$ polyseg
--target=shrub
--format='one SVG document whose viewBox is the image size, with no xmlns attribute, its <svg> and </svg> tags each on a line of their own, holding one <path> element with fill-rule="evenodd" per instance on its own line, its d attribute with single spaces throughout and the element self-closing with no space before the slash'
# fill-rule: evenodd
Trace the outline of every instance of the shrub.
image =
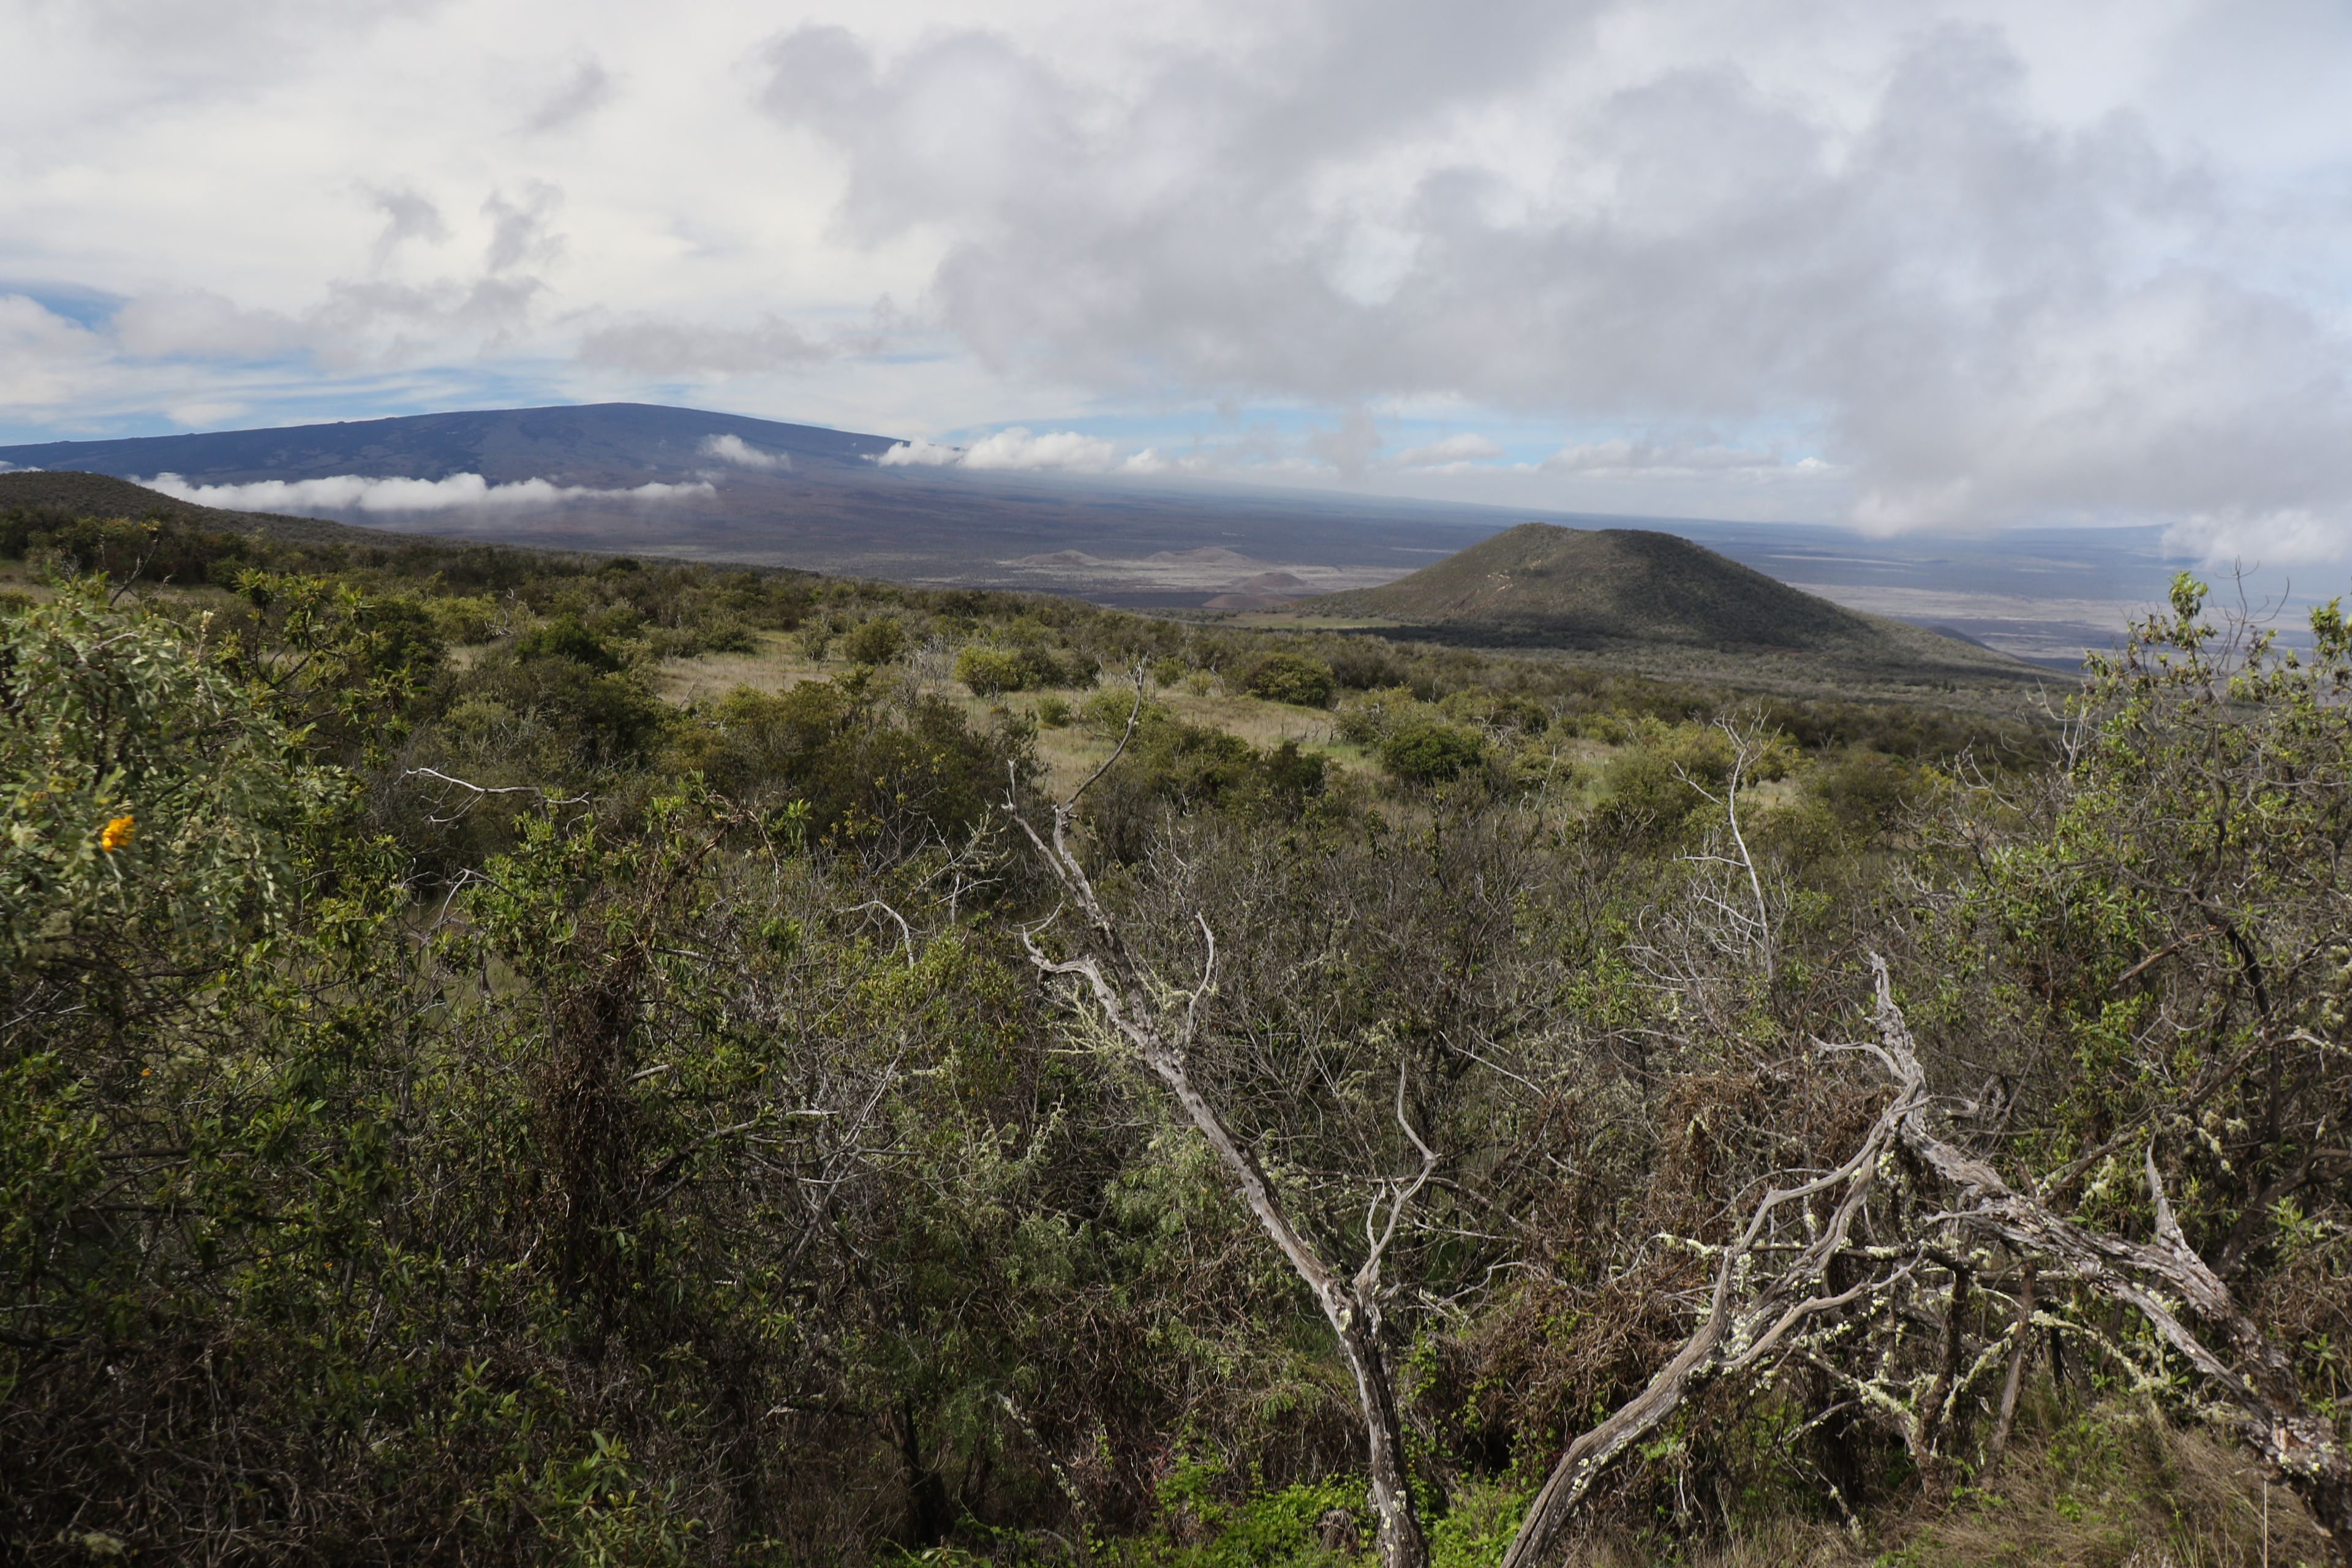
<svg viewBox="0 0 2352 1568">
<path fill-rule="evenodd" d="M 1477 686 L 1449 694 L 1439 705 L 1448 717 L 1463 722 L 1500 730 L 1514 730 L 1529 734 L 1540 734 L 1550 722 L 1550 715 L 1542 705 L 1519 693 L 1496 690 Z"/>
<path fill-rule="evenodd" d="M 606 675 L 622 669 L 625 662 L 618 653 L 574 616 L 563 615 L 532 628 L 518 639 L 513 649 L 517 658 L 523 661 L 565 659 Z"/>
<path fill-rule="evenodd" d="M 499 630 L 499 603 L 488 595 L 432 597 L 425 602 L 436 633 L 446 644 L 459 646 L 482 644 L 492 639 Z"/>
<path fill-rule="evenodd" d="M 855 676 L 844 681 L 806 681 L 775 696 L 740 688 L 685 723 L 670 760 L 679 771 L 699 771 L 717 790 L 739 798 L 757 801 L 786 791 L 806 804 L 810 826 L 821 835 L 861 836 L 878 828 L 914 838 L 968 831 L 1003 795 L 1007 763 L 1026 766 L 1017 736 L 974 731 L 953 705 L 934 696 L 888 702 L 877 700 Z"/>
<path fill-rule="evenodd" d="M 1334 689 L 1334 675 L 1329 666 L 1291 652 L 1278 650 L 1265 654 L 1239 672 L 1237 684 L 1244 692 L 1269 700 L 1312 708 L 1328 707 Z"/>
<path fill-rule="evenodd" d="M 1034 710 L 1037 721 L 1045 727 L 1057 729 L 1068 726 L 1074 720 L 1075 710 L 1067 700 L 1054 694 L 1040 699 Z"/>
<path fill-rule="evenodd" d="M 975 695 L 982 697 L 1023 689 L 1026 683 L 1026 667 L 1015 651 L 972 643 L 960 651 L 953 664 L 953 676 Z"/>
<path fill-rule="evenodd" d="M 1136 716 L 1139 724 L 1146 725 L 1173 721 L 1173 715 L 1165 706 L 1144 698 L 1140 715 L 1136 714 L 1137 694 L 1132 688 L 1107 687 L 1088 695 L 1079 710 L 1080 720 L 1092 731 L 1113 739 L 1124 732 L 1131 716 Z"/>
<path fill-rule="evenodd" d="M 170 957 L 233 943 L 250 922 L 294 904 L 294 830 L 341 795 L 340 775 L 302 764 L 294 734 L 221 661 L 156 611 L 110 608 L 101 587 L 82 582 L 0 624 L 0 800 L 6 800 L 11 831 L 0 844 L 0 990 L 21 1001 L 22 967 L 57 966 L 59 984 L 94 1006 L 120 1005 L 103 979 L 110 970 L 168 969 Z"/>
<path fill-rule="evenodd" d="M 1396 724 L 1381 743 L 1379 755 L 1383 766 L 1399 778 L 1414 784 L 1450 781 L 1484 762 L 1484 744 L 1475 734 L 1436 719 L 1414 717 Z"/>
<path fill-rule="evenodd" d="M 1400 686 L 1363 693 L 1347 700 L 1339 707 L 1335 730 L 1340 738 L 1352 743 L 1369 747 L 1377 746 L 1396 722 L 1421 708 L 1409 689 Z"/>
<path fill-rule="evenodd" d="M 854 663 L 873 666 L 886 664 L 898 658 L 906 648 L 908 638 L 899 622 L 895 616 L 877 616 L 861 623 L 843 638 L 844 654 Z"/>
<path fill-rule="evenodd" d="M 1033 640 L 1006 645 L 973 643 L 960 650 L 952 668 L 955 678 L 979 697 L 1023 690 L 1086 686 L 1094 679 L 1097 668 L 1093 659 L 1075 649 L 1057 651 Z"/>
<path fill-rule="evenodd" d="M 1854 748 L 1841 755 L 1822 760 L 1808 780 L 1809 791 L 1845 826 L 1877 832 L 1892 825 L 1923 791 L 1920 774 L 1898 759 Z"/>
<path fill-rule="evenodd" d="M 1164 709 L 1147 703 L 1129 746 L 1087 798 L 1087 817 L 1099 845 L 1115 858 L 1130 861 L 1142 852 L 1152 828 L 1167 809 L 1267 811 L 1282 816 L 1296 815 L 1307 800 L 1322 794 L 1327 781 L 1324 758 L 1300 751 L 1295 741 L 1261 752 L 1235 735 L 1177 720 Z M 1088 726 L 1113 739 L 1123 733 L 1134 702 L 1133 693 L 1105 690 L 1087 702 Z"/>
<path fill-rule="evenodd" d="M 1390 648 L 1371 641 L 1349 639 L 1330 651 L 1328 661 L 1334 679 L 1342 688 L 1362 690 L 1406 685 L 1410 677 L 1408 668 Z"/>
</svg>

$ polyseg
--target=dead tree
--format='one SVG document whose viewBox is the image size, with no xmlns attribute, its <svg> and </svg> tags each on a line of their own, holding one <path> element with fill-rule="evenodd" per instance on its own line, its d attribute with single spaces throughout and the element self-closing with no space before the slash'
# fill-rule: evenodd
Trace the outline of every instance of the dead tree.
<svg viewBox="0 0 2352 1568">
<path fill-rule="evenodd" d="M 1395 1119 L 1420 1157 L 1418 1168 L 1408 1175 L 1382 1180 L 1365 1216 L 1367 1249 L 1353 1275 L 1343 1272 L 1294 1219 L 1282 1194 L 1192 1077 L 1187 1058 L 1199 1033 L 1201 1004 L 1213 987 L 1216 940 L 1204 917 L 1195 916 L 1207 952 L 1200 979 L 1189 992 L 1170 993 L 1135 955 L 1071 846 L 1069 831 L 1077 802 L 1118 759 L 1133 735 L 1141 711 L 1140 689 L 1118 749 L 1072 795 L 1054 808 L 1049 841 L 1015 810 L 1013 815 L 1085 925 L 1075 956 L 1050 957 L 1034 940 L 1045 922 L 1022 932 L 1031 961 L 1044 975 L 1077 979 L 1115 1039 L 1163 1084 L 1215 1154 L 1248 1210 L 1313 1296 L 1331 1327 L 1354 1381 L 1367 1437 L 1370 1483 L 1381 1568 L 1425 1568 L 1429 1552 L 1407 1485 L 1402 1419 L 1383 1336 L 1383 1262 L 1405 1213 L 1439 1163 L 1404 1115 L 1405 1083 L 1401 1072 Z"/>
<path fill-rule="evenodd" d="M 1894 999 L 1885 963 L 1874 955 L 1876 1042 L 1822 1047 L 1866 1055 L 1883 1068 L 1896 1091 L 1851 1159 L 1824 1176 L 1767 1194 L 1737 1240 L 1720 1252 L 1707 1317 L 1640 1394 L 1568 1447 L 1502 1561 L 1506 1568 L 1533 1568 L 1608 1461 L 1666 1418 L 1704 1379 L 1758 1367 L 1770 1359 L 1804 1359 L 1895 1426 L 1916 1456 L 1930 1459 L 1962 1394 L 1979 1373 L 2006 1365 L 1989 1465 L 2010 1436 L 2037 1292 L 2068 1285 L 2137 1312 L 2206 1394 L 2196 1407 L 2231 1425 L 2280 1481 L 2294 1491 L 2329 1541 L 2336 1562 L 2352 1565 L 2352 1468 L 2330 1422 L 2305 1406 L 2292 1362 L 2237 1303 L 2224 1282 L 2189 1245 L 2170 1210 L 2151 1144 L 2144 1163 L 2154 1215 L 2154 1240 L 2138 1243 L 2079 1226 L 2018 1189 L 1940 1130 L 1945 1110 L 1967 1107 L 1928 1096 L 1916 1045 Z M 1832 1359 L 1841 1328 L 1849 1359 L 1864 1341 L 1850 1331 L 1874 1318 L 1920 1317 L 1929 1268 L 1950 1274 L 1937 1364 L 1906 1393 L 1880 1374 L 1859 1377 Z M 1864 1249 L 1846 1239 L 1885 1156 L 1899 1144 L 1944 1205 L 1911 1222 L 1911 1234 Z M 1972 1357 L 1966 1355 L 1962 1307 L 1972 1264 L 1993 1243 L 2020 1260 L 2013 1322 Z M 1839 1253 L 1882 1271 L 1834 1296 L 1817 1288 Z M 1776 1228 L 1802 1215 L 1810 1240 L 1778 1269 L 1764 1267 Z M 1818 1223 L 1805 1203 L 1843 1189 L 1827 1223 Z M 2196 1334 L 2183 1318 L 2203 1324 L 2219 1348 Z"/>
<path fill-rule="evenodd" d="M 1570 1443 L 1534 1500 L 1501 1563 L 1501 1568 L 1530 1568 L 1541 1561 L 1563 1522 L 1612 1460 L 1669 1417 L 1698 1387 L 1716 1378 L 1753 1369 L 1783 1357 L 1859 1306 L 1875 1310 L 1907 1280 L 1915 1265 L 1906 1259 L 1841 1291 L 1825 1286 L 1832 1261 L 1853 1248 L 1851 1234 L 1902 1124 L 1925 1100 L 1924 1079 L 1916 1073 L 1905 1080 L 1849 1156 L 1836 1167 L 1769 1189 L 1733 1239 L 1713 1252 L 1716 1266 L 1706 1315 L 1679 1350 L 1634 1397 Z"/>
<path fill-rule="evenodd" d="M 1920 1097 L 1899 1119 L 1899 1136 L 1909 1152 L 1955 1194 L 1944 1220 L 1960 1231 L 1998 1239 L 2021 1257 L 2039 1261 L 2043 1279 L 2062 1279 L 2137 1312 L 2218 1400 L 2206 1402 L 2207 1413 L 2221 1415 L 2303 1501 L 2339 1563 L 2352 1564 L 2352 1467 L 2330 1421 L 2306 1408 L 2293 1363 L 2239 1305 L 2224 1282 L 2188 1243 L 2171 1211 L 2150 1142 L 2143 1161 L 2154 1214 L 2154 1241 L 2140 1243 L 2090 1230 L 2057 1215 L 2036 1198 L 2012 1189 L 1991 1166 L 1937 1132 L 1931 1101 Z M 1921 1077 L 1916 1045 L 1892 994 L 1885 964 L 1875 956 L 1877 1045 L 1861 1047 L 1900 1083 L 1916 1084 Z M 2225 1348 L 2210 1347 L 2182 1321 L 2184 1315 L 2204 1324 Z"/>
</svg>

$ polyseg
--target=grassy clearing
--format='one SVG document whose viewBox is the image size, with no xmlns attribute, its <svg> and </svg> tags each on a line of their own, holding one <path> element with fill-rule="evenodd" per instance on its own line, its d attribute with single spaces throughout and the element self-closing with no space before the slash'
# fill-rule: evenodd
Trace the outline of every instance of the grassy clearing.
<svg viewBox="0 0 2352 1568">
<path fill-rule="evenodd" d="M 1371 776 L 1379 769 L 1366 749 L 1338 739 L 1331 713 L 1223 691 L 1212 681 L 1153 689 L 1150 700 L 1172 710 L 1182 721 L 1224 731 L 1264 750 L 1294 741 L 1304 751 L 1320 753 L 1338 770 Z M 798 638 L 787 634 L 762 633 L 756 652 L 709 654 L 663 660 L 652 672 L 655 689 L 678 707 L 713 700 L 741 687 L 775 694 L 803 681 L 828 679 L 846 674 L 853 666 L 838 658 L 820 660 L 808 658 Z M 949 675 L 952 652 L 927 647 L 898 668 L 920 690 L 952 701 L 977 723 L 1001 712 L 1037 719 L 1041 707 L 1055 701 L 1075 706 L 1088 691 L 1023 692 L 980 698 Z M 1036 752 L 1052 788 L 1072 788 L 1108 756 L 1116 741 L 1077 723 L 1049 727 L 1040 722 L 1037 731 Z M 1579 748 L 1605 753 L 1609 749 L 1578 742 Z"/>
</svg>

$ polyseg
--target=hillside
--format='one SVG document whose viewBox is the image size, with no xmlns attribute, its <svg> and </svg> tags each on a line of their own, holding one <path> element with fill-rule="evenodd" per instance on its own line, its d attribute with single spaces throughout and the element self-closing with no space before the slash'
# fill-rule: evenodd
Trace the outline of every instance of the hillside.
<svg viewBox="0 0 2352 1568">
<path fill-rule="evenodd" d="M 2020 660 L 1961 638 L 1842 607 L 1671 533 L 1633 529 L 1582 530 L 1533 521 L 1515 527 L 1386 585 L 1314 597 L 1290 606 L 1302 620 L 1360 619 L 1393 623 L 1442 641 L 1602 654 L 1684 669 L 1736 661 L 1765 682 L 1883 683 L 2023 684 L 2037 681 L 2042 672 Z"/>
<path fill-rule="evenodd" d="M 205 531 L 259 534 L 299 543 L 394 542 L 398 535 L 314 518 L 227 510 L 189 502 L 128 481 L 100 473 L 42 470 L 0 474 L 0 513 L 20 509 L 65 516 L 165 521 Z"/>
</svg>

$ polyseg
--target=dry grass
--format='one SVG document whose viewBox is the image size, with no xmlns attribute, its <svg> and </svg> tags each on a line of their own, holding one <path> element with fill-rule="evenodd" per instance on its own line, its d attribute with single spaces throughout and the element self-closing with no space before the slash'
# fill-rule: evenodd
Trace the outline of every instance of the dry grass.
<svg viewBox="0 0 2352 1568">
<path fill-rule="evenodd" d="M 779 633 L 759 633 L 757 651 L 747 653 L 717 653 L 665 660 L 652 671 L 655 689 L 661 697 L 681 706 L 722 696 L 745 686 L 772 695 L 803 680 L 825 679 L 841 671 L 841 665 L 826 666 L 805 658 L 793 637 Z"/>
<path fill-rule="evenodd" d="M 1338 770 L 1370 773 L 1374 765 L 1361 748 L 1337 740 L 1330 713 L 1214 690 L 1202 693 L 1177 687 L 1153 691 L 1152 698 L 1187 722 L 1223 731 L 1262 749 L 1296 740 L 1303 749 L 1323 753 Z M 666 699 L 681 706 L 722 696 L 743 686 L 773 694 L 800 682 L 837 677 L 850 668 L 840 661 L 811 661 L 792 636 L 761 633 L 758 651 L 666 660 L 652 673 L 656 689 Z M 1014 693 L 982 700 L 947 676 L 948 659 L 918 654 L 906 674 L 920 689 L 955 702 L 974 721 L 983 721 L 996 710 L 1034 717 L 1041 702 L 1054 698 L 1074 705 L 1086 698 L 1086 692 Z M 1108 755 L 1114 742 L 1075 724 L 1037 730 L 1037 753 L 1049 790 L 1066 791 L 1080 782 Z"/>
<path fill-rule="evenodd" d="M 2290 1492 L 2273 1485 L 2267 1500 L 2267 1550 L 2263 1476 L 2248 1454 L 2205 1432 L 2174 1426 L 2147 1407 L 2114 1400 L 2071 1415 L 2045 1414 L 2046 1429 L 2021 1436 L 1990 1485 L 1861 1521 L 1858 1530 L 1784 1518 L 1720 1539 L 1675 1542 L 1598 1533 L 1570 1543 L 1562 1568 L 1643 1568 L 1669 1560 L 1680 1568 L 2325 1568 L 2327 1544 Z"/>
<path fill-rule="evenodd" d="M 2291 1492 L 2272 1485 L 2265 1503 L 2263 1473 L 2248 1454 L 2205 1431 L 2177 1428 L 2147 1407 L 2116 1401 L 2052 1423 L 2035 1442 L 2018 1447 L 1989 1487 L 1918 1531 L 1901 1555 L 1920 1564 L 2013 1564 L 2020 1568 L 2249 1568 L 2324 1564 L 2327 1545 Z"/>
</svg>

